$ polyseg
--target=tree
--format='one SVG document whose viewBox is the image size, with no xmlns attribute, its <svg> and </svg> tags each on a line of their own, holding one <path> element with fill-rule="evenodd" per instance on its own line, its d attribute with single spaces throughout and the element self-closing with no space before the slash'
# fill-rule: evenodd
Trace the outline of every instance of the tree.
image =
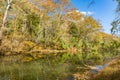
<svg viewBox="0 0 120 80">
<path fill-rule="evenodd" d="M 118 2 L 118 6 L 116 10 L 117 14 L 118 15 L 112 23 L 111 33 L 112 31 L 112 33 L 117 35 L 120 36 L 120 0 L 115 0 Z"/>
<path fill-rule="evenodd" d="M 8 11 L 11 5 L 12 1 L 13 0 L 7 0 L 6 4 L 7 2 L 6 8 L 4 12 L 4 13 L 2 21 L 2 25 L 0 27 L 0 46 L 2 42 L 2 38 L 3 34 L 2 36 L 3 29 L 5 26 L 6 19 L 7 17 Z"/>
<path fill-rule="evenodd" d="M 70 32 L 69 30 L 70 34 L 74 37 L 83 38 L 85 39 L 90 37 L 92 39 L 91 37 L 93 33 L 94 34 L 98 32 L 102 29 L 102 27 L 99 22 L 94 19 L 90 16 L 86 16 L 82 14 L 79 12 L 75 12 L 77 11 L 73 12 L 72 12 L 67 15 L 69 19 L 68 20 L 70 23 L 71 21 L 70 28 Z"/>
<path fill-rule="evenodd" d="M 65 21 L 63 17 L 64 14 L 72 9 L 72 6 L 69 0 L 35 0 L 27 1 L 29 0 L 22 0 L 18 1 L 19 0 L 15 1 L 11 1 L 10 4 L 6 6 L 6 9 L 5 16 L 4 18 L 2 14 L 1 20 L 3 17 L 3 23 L 5 28 L 10 29 L 5 32 L 6 35 L 4 35 L 8 41 L 8 42 L 11 41 L 11 49 L 13 49 L 12 46 L 12 44 L 16 45 L 14 47 L 15 49 L 17 45 L 14 44 L 17 44 L 13 42 L 16 42 L 20 44 L 25 41 L 31 41 L 38 44 L 39 43 L 43 43 L 51 45 L 51 43 L 58 43 L 62 35 L 61 33 L 63 33 L 63 24 Z M 1 31 L 2 39 L 3 39 L 3 35 L 4 31 Z M 6 14 L 6 13 L 10 13 L 9 14 L 7 19 Z M 12 19 L 9 19 L 9 16 L 12 15 Z M 4 8 L 3 10 L 5 11 L 5 6 L 3 6 Z M 10 8 L 9 12 L 7 6 Z M 6 1 L 2 1 L 0 2 L 4 2 Z M 10 5 L 11 3 L 11 6 L 8 6 Z M 2 4 L 0 5 L 2 6 Z M 51 7 L 48 7 L 49 6 Z"/>
</svg>

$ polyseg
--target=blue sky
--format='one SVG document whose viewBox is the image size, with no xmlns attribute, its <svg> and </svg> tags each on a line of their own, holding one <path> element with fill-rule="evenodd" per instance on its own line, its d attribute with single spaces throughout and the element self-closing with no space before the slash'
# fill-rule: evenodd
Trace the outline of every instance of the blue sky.
<svg viewBox="0 0 120 80">
<path fill-rule="evenodd" d="M 93 4 L 89 7 L 88 8 L 89 3 L 93 0 L 71 0 L 74 6 L 81 12 L 89 12 L 93 13 L 92 16 L 102 24 L 104 30 L 103 31 L 107 33 L 110 33 L 111 23 L 114 19 L 116 14 L 115 12 L 117 5 L 117 3 L 115 1 L 111 0 L 94 0 L 94 4 Z"/>
</svg>

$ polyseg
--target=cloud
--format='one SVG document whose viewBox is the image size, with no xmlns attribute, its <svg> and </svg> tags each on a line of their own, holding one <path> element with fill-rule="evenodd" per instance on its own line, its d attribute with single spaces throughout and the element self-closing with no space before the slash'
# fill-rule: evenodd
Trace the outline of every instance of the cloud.
<svg viewBox="0 0 120 80">
<path fill-rule="evenodd" d="M 95 12 L 88 11 L 86 12 L 84 11 L 79 12 L 85 15 L 93 15 L 94 13 Z"/>
<path fill-rule="evenodd" d="M 88 13 L 83 11 L 81 12 L 79 12 L 85 15 Z"/>
<path fill-rule="evenodd" d="M 87 11 L 88 15 L 93 15 L 95 13 L 93 12 L 88 11 L 88 13 Z"/>
</svg>

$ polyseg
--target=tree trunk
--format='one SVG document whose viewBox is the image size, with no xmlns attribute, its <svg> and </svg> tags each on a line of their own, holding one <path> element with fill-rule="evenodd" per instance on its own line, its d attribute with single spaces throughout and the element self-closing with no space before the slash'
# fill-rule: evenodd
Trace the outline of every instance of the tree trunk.
<svg viewBox="0 0 120 80">
<path fill-rule="evenodd" d="M 7 4 L 8 4 L 5 11 L 3 18 L 2 26 L 0 26 L 0 47 L 2 43 L 3 36 L 2 31 L 3 33 L 3 28 L 4 28 L 7 16 L 9 8 L 10 8 L 12 0 L 7 0 Z"/>
<path fill-rule="evenodd" d="M 0 27 L 0 46 L 2 43 L 2 27 Z"/>
</svg>

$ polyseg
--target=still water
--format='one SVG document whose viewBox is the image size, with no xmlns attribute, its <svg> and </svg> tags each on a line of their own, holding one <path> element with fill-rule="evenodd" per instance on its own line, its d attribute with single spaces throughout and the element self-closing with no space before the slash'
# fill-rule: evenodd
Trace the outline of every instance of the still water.
<svg viewBox="0 0 120 80">
<path fill-rule="evenodd" d="M 71 65 L 71 61 L 67 58 L 70 56 L 66 55 L 62 55 L 56 56 L 55 54 L 50 56 L 48 55 L 44 56 L 44 57 L 33 59 L 33 57 L 29 56 L 22 55 L 6 56 L 0 57 L 0 80 L 68 80 L 69 77 L 71 77 L 71 73 L 73 65 L 72 67 Z M 68 61 L 65 60 L 68 59 Z"/>
<path fill-rule="evenodd" d="M 88 63 L 96 63 L 101 64 L 99 63 L 103 61 L 99 58 L 95 60 L 94 59 L 90 60 L 87 57 L 85 60 L 82 54 L 77 54 L 61 53 L 56 53 L 58 54 L 53 54 L 45 55 L 37 54 L 33 56 L 29 55 L 22 55 L 6 56 L 1 56 L 0 59 L 0 80 L 76 80 L 73 78 L 73 74 L 78 73 L 84 73 L 86 70 L 83 68 L 78 69 L 77 67 L 83 67 L 82 63 L 83 64 Z"/>
</svg>

